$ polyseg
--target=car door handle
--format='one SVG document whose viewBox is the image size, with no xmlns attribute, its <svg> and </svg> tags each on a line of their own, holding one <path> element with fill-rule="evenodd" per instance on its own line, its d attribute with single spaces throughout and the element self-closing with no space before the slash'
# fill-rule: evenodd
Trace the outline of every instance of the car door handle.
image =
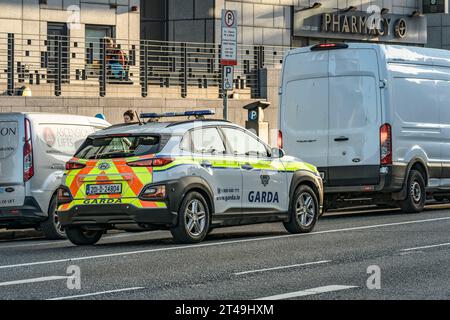
<svg viewBox="0 0 450 320">
<path fill-rule="evenodd" d="M 210 168 L 212 167 L 212 163 L 208 161 L 202 161 L 201 164 L 202 167 L 206 168 Z"/>
<path fill-rule="evenodd" d="M 251 170 L 255 168 L 251 165 L 249 164 L 245 164 L 240 167 L 245 170 Z"/>
<path fill-rule="evenodd" d="M 342 137 L 344 136 L 336 138 L 335 137 L 334 141 L 339 142 L 349 141 L 349 138 L 347 137 Z"/>
</svg>

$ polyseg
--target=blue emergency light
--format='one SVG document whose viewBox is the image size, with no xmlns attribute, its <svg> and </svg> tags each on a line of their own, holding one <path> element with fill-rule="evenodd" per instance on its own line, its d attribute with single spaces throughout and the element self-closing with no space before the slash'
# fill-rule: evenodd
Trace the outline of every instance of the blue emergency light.
<svg viewBox="0 0 450 320">
<path fill-rule="evenodd" d="M 216 113 L 212 110 L 197 110 L 195 111 L 178 112 L 158 113 L 141 113 L 140 118 L 145 119 L 155 119 L 167 117 L 190 117 L 192 116 L 198 118 L 209 115 L 213 115 Z"/>
</svg>

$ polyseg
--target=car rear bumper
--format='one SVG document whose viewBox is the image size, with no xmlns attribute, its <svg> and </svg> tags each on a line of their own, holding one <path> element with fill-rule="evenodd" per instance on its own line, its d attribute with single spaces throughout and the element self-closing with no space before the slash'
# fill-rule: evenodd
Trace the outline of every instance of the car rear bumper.
<svg viewBox="0 0 450 320">
<path fill-rule="evenodd" d="M 63 226 L 74 225 L 97 225 L 110 226 L 122 224 L 139 224 L 166 227 L 170 227 L 176 225 L 177 221 L 177 213 L 172 211 L 167 208 L 138 208 L 129 204 L 119 204 L 115 205 L 78 205 L 73 207 L 67 211 L 59 211 L 58 214 L 59 220 Z"/>
<path fill-rule="evenodd" d="M 47 218 L 47 215 L 43 213 L 39 205 L 36 200 L 32 197 L 26 197 L 22 206 L 10 207 L 0 207 L 0 227 L 12 228 L 24 226 L 30 226 L 35 225 L 43 221 Z"/>
</svg>

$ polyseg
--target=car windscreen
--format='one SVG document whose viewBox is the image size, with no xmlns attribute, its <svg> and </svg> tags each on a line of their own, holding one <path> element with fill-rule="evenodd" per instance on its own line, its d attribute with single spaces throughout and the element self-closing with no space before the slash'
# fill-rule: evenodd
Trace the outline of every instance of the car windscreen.
<svg viewBox="0 0 450 320">
<path fill-rule="evenodd" d="M 79 149 L 75 155 L 75 157 L 82 159 L 104 159 L 123 158 L 147 155 L 157 153 L 160 148 L 160 137 L 152 135 L 147 135 L 143 136 L 125 136 L 103 137 L 94 138 L 89 137 Z"/>
</svg>

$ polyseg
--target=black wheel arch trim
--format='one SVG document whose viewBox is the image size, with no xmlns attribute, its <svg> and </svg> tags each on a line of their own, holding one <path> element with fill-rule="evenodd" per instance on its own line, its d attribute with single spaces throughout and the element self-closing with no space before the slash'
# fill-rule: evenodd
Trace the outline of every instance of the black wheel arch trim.
<svg viewBox="0 0 450 320">
<path fill-rule="evenodd" d="M 294 172 L 290 185 L 289 192 L 289 212 L 291 211 L 292 201 L 295 192 L 300 185 L 306 182 L 313 185 L 315 189 L 316 196 L 319 203 L 320 215 L 322 210 L 324 197 L 323 194 L 323 186 L 321 180 L 321 178 L 316 176 L 313 172 L 305 170 L 299 170 Z"/>
<path fill-rule="evenodd" d="M 392 198 L 395 200 L 405 200 L 407 196 L 407 182 L 409 178 L 410 173 L 414 165 L 418 164 L 422 165 L 425 170 L 425 175 L 427 175 L 423 177 L 425 182 L 425 185 L 427 188 L 428 184 L 429 170 L 428 166 L 425 161 L 421 158 L 415 158 L 411 159 L 406 167 L 402 188 L 400 191 L 392 194 Z"/>
<path fill-rule="evenodd" d="M 169 181 L 165 183 L 168 187 L 169 209 L 173 212 L 178 212 L 181 205 L 182 201 L 187 194 L 191 191 L 196 189 L 200 190 L 206 194 L 209 207 L 212 214 L 215 210 L 214 203 L 214 193 L 212 189 L 206 180 L 201 177 L 197 176 L 187 176 L 177 180 Z M 154 184 L 157 185 L 157 183 Z"/>
</svg>

